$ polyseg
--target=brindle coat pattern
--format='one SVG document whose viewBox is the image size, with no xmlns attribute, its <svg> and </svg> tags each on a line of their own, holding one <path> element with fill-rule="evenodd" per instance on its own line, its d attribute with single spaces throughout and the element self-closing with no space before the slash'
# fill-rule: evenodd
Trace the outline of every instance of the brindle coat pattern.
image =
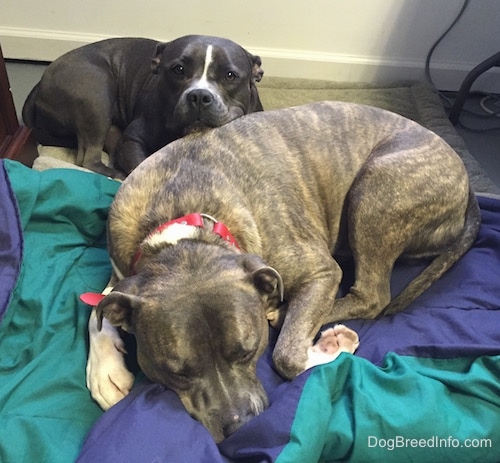
<svg viewBox="0 0 500 463">
<path fill-rule="evenodd" d="M 256 362 L 267 342 L 266 315 L 280 307 L 276 280 L 258 270 L 271 266 L 279 271 L 284 281 L 285 297 L 281 330 L 273 355 L 276 368 L 285 378 L 292 378 L 304 370 L 308 350 L 322 324 L 353 318 L 372 318 L 404 308 L 464 254 L 474 242 L 480 221 L 477 203 L 460 158 L 440 137 L 408 119 L 379 109 L 347 103 L 324 102 L 279 111 L 251 114 L 220 128 L 175 141 L 147 159 L 125 180 L 112 205 L 109 217 L 109 251 L 116 266 L 125 277 L 98 307 L 98 313 L 137 336 L 139 363 L 148 376 L 175 389 L 190 413 L 202 421 L 218 440 L 231 431 L 265 406 L 265 395 L 255 375 Z M 159 224 L 193 212 L 207 213 L 226 224 L 241 246 L 241 252 L 223 242 L 208 229 L 198 229 L 196 239 L 181 240 L 178 244 L 145 249 L 133 276 L 131 266 L 135 253 L 145 238 Z M 427 269 L 398 296 L 390 302 L 389 282 L 393 264 L 401 255 L 435 257 Z M 355 262 L 355 281 L 348 295 L 341 300 L 335 298 L 343 272 L 332 255 L 347 242 Z M 241 416 L 241 422 L 233 423 L 230 417 Z"/>
</svg>

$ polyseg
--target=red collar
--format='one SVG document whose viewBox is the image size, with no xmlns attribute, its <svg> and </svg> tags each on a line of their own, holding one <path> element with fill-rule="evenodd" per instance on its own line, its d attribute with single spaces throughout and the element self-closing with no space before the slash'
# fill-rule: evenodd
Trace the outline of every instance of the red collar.
<svg viewBox="0 0 500 463">
<path fill-rule="evenodd" d="M 217 220 L 209 215 L 197 213 L 193 213 L 167 222 L 162 224 L 152 231 L 146 238 L 143 243 L 157 235 L 159 235 L 173 225 L 178 224 L 197 227 L 204 228 L 204 223 L 203 218 L 208 219 L 214 223 L 212 231 L 219 236 L 225 241 L 238 249 L 240 249 L 236 240 L 227 227 L 227 226 Z M 142 254 L 142 243 L 134 256 L 132 264 L 132 269 L 134 269 Z"/>
<path fill-rule="evenodd" d="M 143 243 L 149 239 L 164 232 L 169 227 L 174 224 L 178 224 L 203 228 L 204 224 L 203 218 L 208 219 L 214 223 L 212 231 L 219 236 L 225 241 L 239 249 L 237 242 L 226 226 L 209 215 L 205 214 L 193 213 L 167 222 L 159 226 L 147 236 Z M 105 296 L 105 291 L 101 294 L 88 292 L 80 295 L 80 299 L 87 304 L 95 307 Z M 135 255 L 132 264 L 132 273 L 135 273 L 135 267 L 142 254 L 141 245 Z"/>
</svg>

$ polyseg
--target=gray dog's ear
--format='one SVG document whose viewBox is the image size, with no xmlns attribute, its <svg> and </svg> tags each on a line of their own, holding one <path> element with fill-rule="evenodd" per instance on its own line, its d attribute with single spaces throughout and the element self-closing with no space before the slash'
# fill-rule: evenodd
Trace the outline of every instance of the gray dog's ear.
<svg viewBox="0 0 500 463">
<path fill-rule="evenodd" d="M 96 313 L 99 331 L 101 330 L 103 317 L 109 320 L 112 325 L 121 327 L 125 331 L 132 333 L 133 329 L 131 325 L 132 311 L 138 309 L 142 303 L 142 298 L 133 294 L 135 287 L 134 276 L 120 281 L 115 287 L 112 292 L 107 295 L 96 307 Z"/>
<path fill-rule="evenodd" d="M 156 47 L 155 55 L 152 60 L 151 65 L 151 69 L 154 75 L 155 74 L 159 74 L 159 66 L 163 52 L 168 44 L 169 43 L 159 43 Z"/>
<path fill-rule="evenodd" d="M 252 68 L 252 78 L 254 83 L 256 82 L 260 82 L 264 74 L 264 72 L 262 68 L 261 69 L 262 62 L 261 58 L 259 56 L 255 55 L 249 54 L 253 67 Z"/>
<path fill-rule="evenodd" d="M 277 270 L 269 266 L 257 255 L 245 255 L 243 265 L 245 269 L 249 272 L 252 280 L 258 290 L 269 299 L 277 298 L 280 304 L 284 299 L 284 284 L 281 276 Z"/>
</svg>

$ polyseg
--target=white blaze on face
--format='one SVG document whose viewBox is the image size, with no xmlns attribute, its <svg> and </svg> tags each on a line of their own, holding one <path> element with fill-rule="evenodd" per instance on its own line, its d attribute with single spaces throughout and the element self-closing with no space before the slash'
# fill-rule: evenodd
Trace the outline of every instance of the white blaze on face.
<svg viewBox="0 0 500 463">
<path fill-rule="evenodd" d="M 214 46 L 210 45 L 207 48 L 205 58 L 204 68 L 203 73 L 196 87 L 201 88 L 209 88 L 208 76 L 208 72 L 209 68 L 212 63 L 213 59 L 212 55 L 213 51 L 213 47 Z"/>
</svg>

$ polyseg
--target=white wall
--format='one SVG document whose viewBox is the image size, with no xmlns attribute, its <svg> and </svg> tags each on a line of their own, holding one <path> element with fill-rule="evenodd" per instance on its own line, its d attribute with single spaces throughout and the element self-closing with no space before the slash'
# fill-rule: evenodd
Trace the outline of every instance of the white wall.
<svg viewBox="0 0 500 463">
<path fill-rule="evenodd" d="M 2 0 L 0 8 L 0 40 L 5 58 L 40 60 L 52 60 L 66 51 L 79 45 L 112 36 L 144 36 L 166 41 L 192 32 L 227 37 L 243 45 L 250 51 L 261 56 L 266 75 L 315 78 L 342 81 L 382 81 L 401 79 L 424 79 L 424 60 L 429 49 L 458 13 L 463 0 L 189 0 Z M 500 0 L 471 0 L 468 8 L 459 22 L 435 51 L 431 64 L 433 80 L 440 89 L 457 89 L 468 71 L 482 61 L 500 50 Z M 500 92 L 500 68 L 494 68 L 478 80 L 475 88 Z"/>
</svg>

